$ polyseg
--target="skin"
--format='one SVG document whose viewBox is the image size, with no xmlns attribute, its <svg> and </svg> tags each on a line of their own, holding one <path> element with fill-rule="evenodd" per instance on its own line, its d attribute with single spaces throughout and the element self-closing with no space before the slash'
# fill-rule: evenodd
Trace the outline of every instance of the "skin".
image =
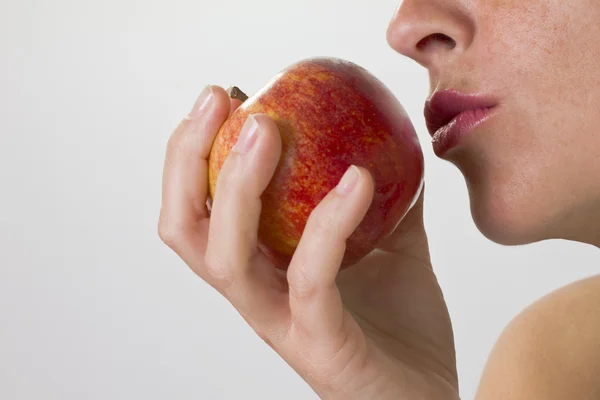
<svg viewBox="0 0 600 400">
<path fill-rule="evenodd" d="M 423 194 L 395 232 L 360 264 L 339 272 L 345 241 L 360 222 L 372 198 L 373 182 L 369 172 L 360 168 L 353 189 L 343 194 L 333 189 L 313 211 L 287 273 L 274 268 L 257 247 L 257 228 L 261 208 L 260 197 L 274 171 L 282 147 L 276 124 L 267 115 L 255 115 L 259 133 L 249 151 L 234 150 L 223 165 L 210 215 L 207 209 L 207 157 L 217 131 L 238 105 L 221 87 L 210 86 L 187 117 L 178 125 L 168 143 L 163 178 L 163 199 L 158 235 L 203 279 L 226 297 L 265 342 L 273 348 L 324 399 L 459 399 L 459 392 L 451 322 L 431 264 L 423 217 Z M 600 4 L 593 0 L 533 0 L 525 2 L 514 0 L 407 0 L 400 4 L 389 26 L 387 40 L 394 49 L 424 66 L 430 73 L 431 89 L 454 89 L 493 96 L 499 104 L 497 116 L 482 124 L 444 157 L 463 172 L 469 191 L 473 217 L 483 235 L 501 244 L 524 244 L 556 237 L 600 246 L 600 157 L 600 137 L 594 125 L 600 115 L 600 80 L 597 71 L 600 60 Z M 600 350 L 597 345 L 600 320 L 596 306 L 600 300 L 600 277 L 592 277 L 565 287 L 542 298 L 515 317 L 498 340 L 482 376 L 477 399 L 594 399 L 600 397 Z"/>
<path fill-rule="evenodd" d="M 417 61 L 429 70 L 431 90 L 453 88 L 463 92 L 488 95 L 497 100 L 499 114 L 471 135 L 457 148 L 445 157 L 460 169 L 468 185 L 474 219 L 482 233 L 492 240 L 504 244 L 522 244 L 550 238 L 564 238 L 588 242 L 600 239 L 600 225 L 595 223 L 600 217 L 599 192 L 594 183 L 600 178 L 597 153 L 600 143 L 600 136 L 596 134 L 596 122 L 600 116 L 600 82 L 598 78 L 600 5 L 593 0 L 579 0 L 564 2 L 558 0 L 432 1 L 410 0 L 401 4 L 388 28 L 387 40 L 396 51 Z M 437 32 L 454 39 L 455 47 L 447 40 L 430 37 Z M 426 46 L 416 45 L 426 37 Z"/>
</svg>

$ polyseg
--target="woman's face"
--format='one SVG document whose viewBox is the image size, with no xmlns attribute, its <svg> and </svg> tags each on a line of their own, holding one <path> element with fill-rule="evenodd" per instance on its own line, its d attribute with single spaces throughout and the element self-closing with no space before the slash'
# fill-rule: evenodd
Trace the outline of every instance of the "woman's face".
<svg viewBox="0 0 600 400">
<path fill-rule="evenodd" d="M 432 92 L 454 89 L 467 94 L 476 93 L 491 97 L 497 105 L 492 116 L 461 139 L 458 145 L 441 156 L 457 166 L 464 174 L 470 194 L 473 217 L 481 232 L 494 241 L 505 244 L 522 244 L 555 237 L 587 241 L 591 235 L 600 236 L 600 130 L 600 1 L 591 0 L 405 0 L 400 5 L 388 29 L 388 41 L 395 50 L 415 60 L 429 70 Z"/>
</svg>

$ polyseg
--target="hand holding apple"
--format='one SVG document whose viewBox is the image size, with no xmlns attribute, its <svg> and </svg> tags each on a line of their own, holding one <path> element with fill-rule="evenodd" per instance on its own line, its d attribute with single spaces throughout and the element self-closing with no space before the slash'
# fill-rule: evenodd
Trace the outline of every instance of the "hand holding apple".
<svg viewBox="0 0 600 400">
<path fill-rule="evenodd" d="M 321 98 L 336 100 L 316 103 L 308 92 L 292 101 L 271 101 L 265 106 L 257 100 L 277 87 L 277 80 L 234 112 L 241 102 L 216 85 L 208 87 L 169 139 L 163 176 L 163 195 L 158 234 L 194 272 L 225 297 L 263 340 L 271 346 L 323 399 L 396 399 L 401 398 L 458 399 L 457 381 L 452 332 L 445 302 L 431 266 L 422 215 L 423 193 L 390 236 L 384 237 L 409 206 L 421 183 L 422 160 L 413 131 L 399 105 L 378 83 L 356 68 L 337 64 L 334 78 L 343 84 L 329 88 L 323 79 L 332 73 L 304 74 Z M 261 248 L 275 248 L 296 234 L 284 231 L 287 217 L 297 215 L 302 225 L 305 211 L 294 212 L 296 203 L 305 208 L 329 186 L 333 187 L 311 212 L 289 265 L 285 266 L 287 257 L 259 250 L 259 228 L 272 227 L 274 240 L 271 244 L 262 237 Z M 243 119 L 254 122 L 243 126 L 246 133 L 255 131 L 252 147 L 236 143 L 218 172 L 219 176 L 211 210 L 207 206 L 209 191 L 209 153 L 219 160 L 230 147 L 238 130 L 224 126 Z M 350 267 L 339 271 L 343 257 L 348 265 L 369 249 L 351 239 L 362 222 L 365 229 L 360 236 L 377 243 L 377 248 Z M 346 166 L 358 163 L 355 186 L 336 185 Z M 270 221 L 264 217 L 281 209 L 283 218 Z M 284 197 L 286 187 L 296 192 L 294 199 Z M 214 146 L 218 132 L 225 139 L 222 146 Z M 293 98 L 292 85 L 288 89 L 285 98 Z M 246 115 L 259 106 L 264 112 Z M 222 133 L 229 128 L 231 137 Z"/>
<path fill-rule="evenodd" d="M 391 233 L 415 201 L 421 187 L 423 178 L 423 155 L 413 126 L 401 104 L 385 86 L 366 70 L 348 61 L 331 58 L 312 58 L 297 63 L 285 69 L 254 95 L 245 101 L 221 127 L 213 144 L 209 159 L 209 196 L 214 199 L 220 170 L 237 139 L 241 129 L 250 114 L 265 113 L 275 121 L 281 135 L 282 145 L 281 158 L 271 182 L 262 195 L 262 210 L 259 228 L 259 246 L 277 267 L 286 269 L 299 242 L 310 214 L 327 193 L 334 188 L 346 170 L 352 165 L 364 167 L 371 173 L 375 183 L 373 200 L 362 222 L 348 239 L 342 267 L 355 264 L 374 249 L 381 240 Z"/>
</svg>

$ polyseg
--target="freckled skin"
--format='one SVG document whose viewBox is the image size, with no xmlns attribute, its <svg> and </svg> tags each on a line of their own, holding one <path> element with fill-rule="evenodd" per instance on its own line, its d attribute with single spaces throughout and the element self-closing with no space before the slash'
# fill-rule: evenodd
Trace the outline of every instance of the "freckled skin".
<svg viewBox="0 0 600 400">
<path fill-rule="evenodd" d="M 467 93 L 481 93 L 497 99 L 497 115 L 465 137 L 461 143 L 443 157 L 457 166 L 463 174 L 469 191 L 472 214 L 480 231 L 493 241 L 507 245 L 519 245 L 556 238 L 586 241 L 588 237 L 600 238 L 600 173 L 599 162 L 600 136 L 598 126 L 600 114 L 600 3 L 596 0 L 403 0 L 388 28 L 388 41 L 394 49 L 415 60 L 428 69 L 431 90 L 452 88 Z M 453 39 L 455 46 L 451 45 L 431 33 L 441 33 Z"/>
<path fill-rule="evenodd" d="M 273 178 L 262 197 L 263 207 L 259 229 L 260 247 L 279 268 L 286 269 L 297 246 L 311 211 L 336 185 L 348 167 L 352 164 L 367 168 L 373 176 L 375 183 L 374 199 L 363 221 L 347 242 L 347 248 L 342 267 L 353 265 L 374 249 L 380 239 L 392 232 L 413 202 L 421 186 L 423 177 L 423 155 L 414 129 L 404 109 L 387 88 L 365 70 L 350 62 L 328 58 L 313 58 L 294 64 L 272 79 L 264 88 L 244 102 L 221 128 L 215 140 L 209 159 L 209 195 L 213 199 L 220 170 L 249 114 L 265 113 L 272 117 L 279 129 L 282 139 L 282 156 Z"/>
</svg>

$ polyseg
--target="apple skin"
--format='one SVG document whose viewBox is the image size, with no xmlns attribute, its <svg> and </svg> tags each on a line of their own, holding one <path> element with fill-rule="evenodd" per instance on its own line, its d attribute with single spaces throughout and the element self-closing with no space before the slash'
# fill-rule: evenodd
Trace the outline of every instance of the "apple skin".
<svg viewBox="0 0 600 400">
<path fill-rule="evenodd" d="M 282 154 L 272 180 L 262 195 L 262 208 L 259 225 L 259 247 L 278 269 L 287 269 L 304 230 L 308 217 L 321 200 L 335 187 L 347 169 L 353 164 L 368 169 L 374 179 L 375 185 L 373 200 L 363 220 L 346 242 L 346 248 L 341 268 L 353 265 L 375 249 L 381 240 L 391 234 L 414 203 L 422 188 L 424 163 L 422 151 L 413 126 L 404 108 L 385 85 L 363 68 L 349 61 L 326 57 L 318 57 L 299 61 L 280 72 L 264 87 L 244 102 L 221 127 L 214 141 L 209 158 L 209 202 L 214 199 L 219 173 L 249 114 L 264 113 L 270 116 L 278 126 L 282 141 Z"/>
</svg>

